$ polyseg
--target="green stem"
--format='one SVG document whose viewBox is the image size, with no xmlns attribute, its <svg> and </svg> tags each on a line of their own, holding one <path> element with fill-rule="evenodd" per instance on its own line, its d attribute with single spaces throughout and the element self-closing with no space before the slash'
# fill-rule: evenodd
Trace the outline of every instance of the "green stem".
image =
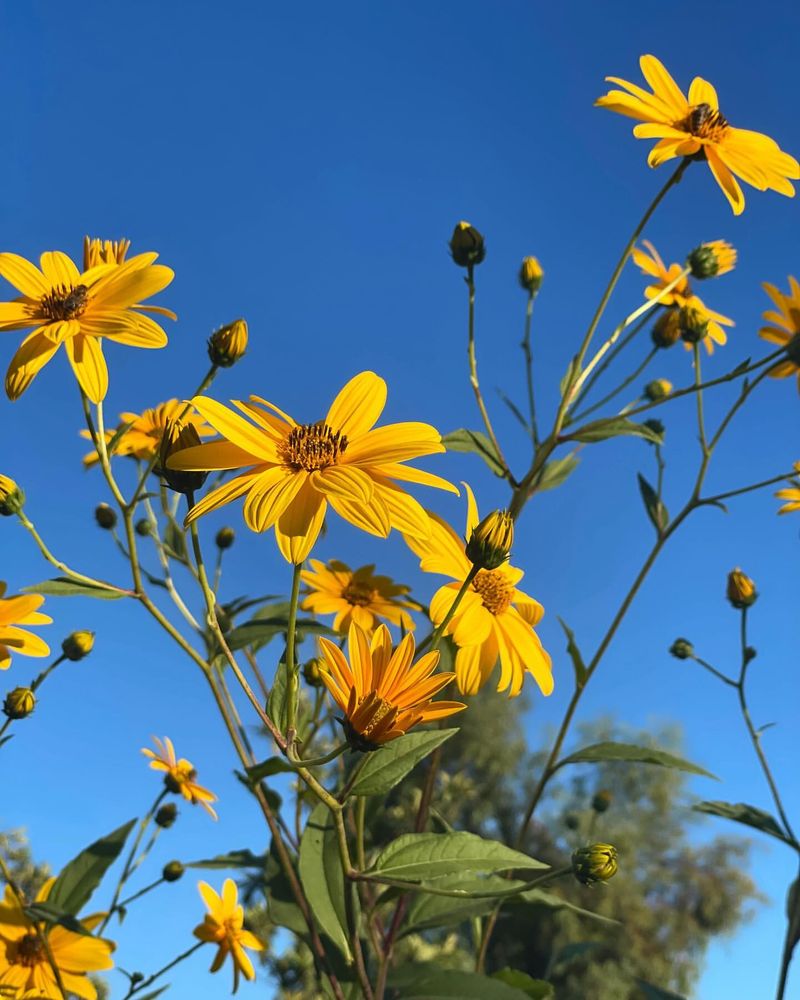
<svg viewBox="0 0 800 1000">
<path fill-rule="evenodd" d="M 729 677 L 723 672 L 714 667 L 710 663 L 698 656 L 694 654 L 690 657 L 702 667 L 727 685 L 738 688 L 737 682 Z"/>
<path fill-rule="evenodd" d="M 296 723 L 299 694 L 299 666 L 296 662 L 296 625 L 299 597 L 299 589 L 301 577 L 301 564 L 294 564 L 293 569 L 286 647 L 286 660 L 288 685 L 286 718 L 287 722 L 286 742 L 288 747 L 293 747 L 296 737 Z"/>
<path fill-rule="evenodd" d="M 700 500 L 700 504 L 711 505 L 716 504 L 733 497 L 741 495 L 785 481 L 795 475 L 794 470 L 787 473 L 766 479 L 754 484 L 717 494 Z"/>
<path fill-rule="evenodd" d="M 616 344 L 607 354 L 585 382 L 575 398 L 573 406 L 576 406 L 585 399 L 602 375 L 632 341 L 651 317 L 646 314 Z M 580 419 L 574 416 L 571 420 Z"/>
<path fill-rule="evenodd" d="M 703 457 L 707 456 L 709 452 L 709 447 L 707 441 L 705 427 L 702 383 L 700 353 L 699 343 L 693 343 L 693 352 L 695 381 L 698 431 Z"/>
<path fill-rule="evenodd" d="M 527 395 L 528 399 L 529 419 L 530 430 L 534 448 L 539 447 L 539 440 L 535 404 L 535 393 L 533 375 L 533 358 L 531 346 L 531 332 L 533 308 L 536 295 L 535 291 L 530 291 L 527 299 L 523 341 L 521 345 L 525 359 Z"/>
<path fill-rule="evenodd" d="M 160 878 L 151 883 L 125 899 L 116 904 L 116 909 L 119 911 L 126 909 L 131 903 L 158 887 L 166 881 L 161 876 Z"/>
<path fill-rule="evenodd" d="M 155 973 L 146 979 L 135 985 L 132 982 L 124 1000 L 128 1000 L 142 990 L 148 987 L 159 978 L 200 949 L 207 942 L 199 941 L 193 945 Z"/>
<path fill-rule="evenodd" d="M 612 400 L 640 376 L 656 355 L 658 348 L 654 346 L 631 374 L 613 390 L 599 401 L 595 403 L 579 414 L 575 415 L 574 420 L 577 421 L 585 419 L 588 415 L 599 409 Z"/>
</svg>

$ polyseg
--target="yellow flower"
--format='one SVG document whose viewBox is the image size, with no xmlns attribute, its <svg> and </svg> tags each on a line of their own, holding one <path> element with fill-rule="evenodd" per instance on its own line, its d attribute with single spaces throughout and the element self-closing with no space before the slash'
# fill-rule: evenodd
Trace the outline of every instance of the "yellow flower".
<svg viewBox="0 0 800 1000">
<path fill-rule="evenodd" d="M 540 263 L 536 257 L 531 256 L 527 256 L 523 258 L 518 275 L 518 279 L 522 288 L 532 294 L 537 292 L 541 286 L 544 272 Z"/>
<path fill-rule="evenodd" d="M 224 438 L 182 452 L 170 460 L 169 468 L 200 471 L 246 469 L 227 483 L 206 495 L 189 513 L 186 523 L 247 493 L 243 516 L 250 529 L 261 533 L 274 526 L 279 550 L 290 563 L 303 563 L 318 537 L 328 505 L 352 525 L 384 538 L 392 528 L 423 538 L 429 530 L 427 515 L 418 502 L 392 481 L 398 480 L 458 491 L 442 478 L 404 465 L 405 460 L 445 451 L 437 430 L 425 423 L 399 423 L 373 428 L 386 403 L 386 382 L 368 370 L 354 377 L 338 394 L 323 420 L 310 424 L 300 424 L 261 397 L 251 396 L 249 402 L 232 401 L 251 421 L 211 398 L 197 397 L 192 401 L 197 410 Z"/>
<path fill-rule="evenodd" d="M 370 635 L 380 618 L 409 631 L 413 630 L 416 624 L 405 609 L 415 606 L 399 599 L 410 592 L 407 586 L 395 584 L 389 577 L 374 574 L 375 565 L 367 565 L 352 571 L 343 561 L 331 560 L 326 564 L 313 558 L 310 562 L 312 569 L 301 571 L 301 580 L 310 587 L 301 607 L 319 614 L 336 614 L 332 628 L 339 632 L 347 632 L 353 621 Z"/>
<path fill-rule="evenodd" d="M 44 657 L 50 654 L 49 646 L 35 634 L 17 626 L 21 625 L 39 625 L 52 623 L 52 619 L 38 610 L 45 601 L 42 595 L 28 594 L 4 599 L 6 584 L 0 581 L 0 669 L 5 670 L 11 665 L 12 652 L 34 657 Z"/>
<path fill-rule="evenodd" d="M 659 301 L 662 305 L 680 308 L 688 307 L 695 310 L 708 321 L 707 334 L 704 338 L 704 343 L 709 354 L 714 352 L 714 342 L 723 346 L 727 340 L 727 336 L 722 326 L 731 327 L 735 325 L 733 320 L 709 309 L 693 291 L 687 277 L 683 278 L 672 291 L 663 296 Z M 632 259 L 645 275 L 654 278 L 655 282 L 645 288 L 645 298 L 654 299 L 669 284 L 676 279 L 683 269 L 679 263 L 672 263 L 668 268 L 653 245 L 648 241 L 642 241 L 646 251 L 636 247 L 632 250 Z M 685 344 L 686 349 L 691 349 L 691 345 Z"/>
<path fill-rule="evenodd" d="M 0 331 L 36 327 L 25 339 L 10 363 L 5 385 L 10 400 L 18 399 L 63 344 L 71 365 L 83 391 L 96 404 L 104 399 L 108 388 L 108 371 L 102 351 L 101 339 L 143 348 L 161 348 L 168 342 L 164 329 L 142 311 L 150 309 L 140 301 L 158 293 L 172 281 L 173 271 L 166 266 L 154 264 L 158 254 L 145 252 L 121 264 L 98 264 L 81 272 L 66 254 L 54 250 L 40 255 L 41 270 L 20 255 L 0 252 L 0 274 L 23 294 L 14 301 L 0 303 Z"/>
<path fill-rule="evenodd" d="M 501 670 L 497 691 L 508 690 L 510 698 L 520 693 L 526 671 L 532 674 L 543 694 L 548 695 L 553 691 L 551 660 L 533 628 L 544 615 L 543 606 L 516 587 L 524 572 L 506 563 L 495 569 L 478 572 L 445 630 L 458 646 L 455 663 L 458 687 L 463 694 L 475 694 L 485 684 L 500 659 Z M 434 625 L 443 621 L 472 566 L 465 552 L 464 543 L 450 526 L 435 514 L 431 514 L 431 534 L 426 541 L 405 536 L 406 543 L 420 558 L 421 570 L 450 576 L 454 580 L 440 588 L 431 600 L 430 613 Z M 467 486 L 468 508 L 466 536 L 470 536 L 479 519 L 476 503 L 471 490 Z"/>
<path fill-rule="evenodd" d="M 735 269 L 738 255 L 736 249 L 726 241 L 717 240 L 701 244 L 692 251 L 687 259 L 687 263 L 691 268 L 691 275 L 700 280 L 721 276 Z"/>
<path fill-rule="evenodd" d="M 777 287 L 769 283 L 763 283 L 763 288 L 776 306 L 776 310 L 768 310 L 763 313 L 763 319 L 769 324 L 759 330 L 759 335 L 765 340 L 786 347 L 787 355 L 768 370 L 769 377 L 782 378 L 796 374 L 800 390 L 800 283 L 791 275 L 788 279 L 790 290 L 787 294 L 781 293 Z"/>
<path fill-rule="evenodd" d="M 25 500 L 25 496 L 24 492 L 13 479 L 7 476 L 0 474 L 0 516 L 12 516 L 17 514 L 22 510 Z"/>
<path fill-rule="evenodd" d="M 70 660 L 76 662 L 82 660 L 92 652 L 95 642 L 95 633 L 86 630 L 72 632 L 62 643 L 62 650 L 64 655 Z"/>
<path fill-rule="evenodd" d="M 447 717 L 466 708 L 463 703 L 446 701 L 432 702 L 432 698 L 453 680 L 453 672 L 442 672 L 432 675 L 439 661 L 439 651 L 426 652 L 414 665 L 415 644 L 413 634 L 407 634 L 393 651 L 390 633 L 385 625 L 379 625 L 371 638 L 354 622 L 350 627 L 348 637 L 349 662 L 338 645 L 322 637 L 319 641 L 322 656 L 321 679 L 344 715 L 345 735 L 353 749 L 369 752 L 402 735 L 417 724 Z"/>
<path fill-rule="evenodd" d="M 131 243 L 127 238 L 116 241 L 106 240 L 84 236 L 84 245 L 83 268 L 85 271 L 102 264 L 118 265 L 124 262 Z"/>
<path fill-rule="evenodd" d="M 717 93 L 712 85 L 700 77 L 694 77 L 686 97 L 660 61 L 650 54 L 640 57 L 640 68 L 653 93 L 617 77 L 605 78 L 625 89 L 612 91 L 596 100 L 596 105 L 642 121 L 632 132 L 638 138 L 659 139 L 648 156 L 649 166 L 656 167 L 672 158 L 698 155 L 707 161 L 714 177 L 737 215 L 743 212 L 745 201 L 737 176 L 760 191 L 771 189 L 792 198 L 795 190 L 788 179 L 800 179 L 800 165 L 794 157 L 782 151 L 775 141 L 764 134 L 731 126 L 720 111 Z"/>
<path fill-rule="evenodd" d="M 218 329 L 211 336 L 208 342 L 208 353 L 212 364 L 221 367 L 231 367 L 244 356 L 248 343 L 248 325 L 244 319 L 240 319 Z"/>
<path fill-rule="evenodd" d="M 155 770 L 166 772 L 164 782 L 169 791 L 181 795 L 192 804 L 200 804 L 214 820 L 218 816 L 209 803 L 217 801 L 216 795 L 196 782 L 196 770 L 189 760 L 182 758 L 177 760 L 172 741 L 167 737 L 162 741 L 153 736 L 154 742 L 158 750 L 158 754 L 148 748 L 143 748 L 141 752 L 150 758 L 150 767 Z"/>
<path fill-rule="evenodd" d="M 785 488 L 780 490 L 775 493 L 776 498 L 787 501 L 778 511 L 779 514 L 783 514 L 793 512 L 800 510 L 800 480 L 789 480 L 796 484 L 789 488 Z M 794 469 L 800 477 L 800 461 L 794 463 Z"/>
<path fill-rule="evenodd" d="M 160 446 L 158 474 L 170 489 L 188 496 L 202 488 L 207 477 L 206 472 L 183 472 L 170 469 L 168 463 L 170 457 L 190 448 L 194 448 L 201 444 L 200 437 L 194 424 L 177 419 L 167 421 Z"/>
<path fill-rule="evenodd" d="M 144 410 L 141 414 L 126 412 L 120 414 L 120 423 L 117 429 L 105 431 L 107 445 L 117 433 L 119 429 L 129 425 L 118 440 L 114 451 L 114 455 L 127 456 L 149 462 L 158 452 L 167 423 L 180 417 L 183 412 L 187 408 L 187 404 L 176 399 L 171 399 L 152 408 Z M 192 424 L 200 436 L 205 437 L 214 435 L 214 429 L 190 409 L 181 422 L 185 425 Z M 83 463 L 87 468 L 99 462 L 99 455 L 95 449 L 84 456 Z M 89 430 L 82 430 L 80 434 L 82 438 L 91 439 Z"/>
<path fill-rule="evenodd" d="M 255 980 L 255 971 L 251 960 L 244 949 L 261 950 L 265 947 L 256 936 L 244 928 L 244 909 L 238 902 L 238 890 L 234 881 L 228 877 L 224 882 L 221 896 L 206 882 L 200 880 L 198 887 L 202 899 L 208 910 L 202 923 L 195 927 L 193 934 L 202 941 L 215 944 L 219 947 L 209 970 L 213 973 L 220 969 L 230 954 L 233 966 L 233 993 L 237 992 L 241 973 L 248 980 Z"/>
<path fill-rule="evenodd" d="M 6 885 L 4 897 L 0 903 L 0 996 L 6 996 L 11 989 L 11 997 L 29 997 L 54 998 L 61 995 L 47 954 L 35 926 L 27 917 L 11 887 Z M 96 1000 L 96 990 L 87 973 L 110 969 L 114 966 L 110 955 L 114 947 L 110 941 L 68 930 L 57 924 L 46 931 L 46 941 L 67 992 L 85 1000 Z M 36 897 L 36 902 L 45 902 L 56 879 L 52 878 L 47 881 Z M 102 920 L 101 915 L 83 918 L 82 922 L 88 933 Z"/>
</svg>

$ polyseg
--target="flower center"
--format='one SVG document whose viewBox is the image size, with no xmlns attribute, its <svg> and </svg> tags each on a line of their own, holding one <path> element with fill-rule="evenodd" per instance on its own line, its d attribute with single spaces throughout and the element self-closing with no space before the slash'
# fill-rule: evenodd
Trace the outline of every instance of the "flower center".
<svg viewBox="0 0 800 1000">
<path fill-rule="evenodd" d="M 52 287 L 48 293 L 41 298 L 40 305 L 42 313 L 50 320 L 55 321 L 70 320 L 78 317 L 84 312 L 89 300 L 88 286 L 81 284 L 75 286 L 62 284 Z"/>
<path fill-rule="evenodd" d="M 472 583 L 473 588 L 480 596 L 483 604 L 494 616 L 503 613 L 511 605 L 515 589 L 502 572 L 495 570 L 480 570 L 476 575 Z"/>
<path fill-rule="evenodd" d="M 369 606 L 374 599 L 375 595 L 374 589 L 356 581 L 351 581 L 344 589 L 342 593 L 343 599 L 351 605 L 363 607 Z"/>
<path fill-rule="evenodd" d="M 378 725 L 393 708 L 392 703 L 378 696 L 374 696 L 374 704 L 371 708 L 369 716 L 361 731 L 362 736 L 369 739 L 370 735 L 374 732 Z"/>
<path fill-rule="evenodd" d="M 679 125 L 684 128 L 692 135 L 698 138 L 714 142 L 719 141 L 725 134 L 729 126 L 728 122 L 719 110 L 713 110 L 709 104 L 702 103 L 692 107 L 689 114 Z"/>
<path fill-rule="evenodd" d="M 284 464 L 295 469 L 302 469 L 310 472 L 336 464 L 348 445 L 347 437 L 322 421 L 312 424 L 294 426 L 283 444 L 281 450 L 281 457 Z"/>
<path fill-rule="evenodd" d="M 37 934 L 28 933 L 18 940 L 16 950 L 16 962 L 22 966 L 30 968 L 46 960 L 46 955 L 41 941 Z"/>
</svg>

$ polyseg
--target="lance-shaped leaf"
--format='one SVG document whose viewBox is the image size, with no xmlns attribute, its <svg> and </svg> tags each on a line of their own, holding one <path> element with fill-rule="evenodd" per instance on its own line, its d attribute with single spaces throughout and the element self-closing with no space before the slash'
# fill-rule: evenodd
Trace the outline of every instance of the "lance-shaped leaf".
<svg viewBox="0 0 800 1000">
<path fill-rule="evenodd" d="M 532 1000 L 555 1000 L 555 991 L 553 985 L 545 980 L 535 979 L 526 973 L 516 969 L 506 968 L 493 974 L 492 978 L 500 981 L 521 991 L 524 995 Z"/>
<path fill-rule="evenodd" d="M 641 474 L 637 474 L 638 484 L 648 517 L 659 535 L 663 533 L 669 524 L 669 515 L 665 506 L 655 490 L 647 480 Z"/>
<path fill-rule="evenodd" d="M 216 869 L 245 868 L 263 869 L 266 862 L 266 855 L 256 855 L 248 849 L 242 849 L 233 851 L 211 858 L 185 863 L 185 868 Z"/>
<path fill-rule="evenodd" d="M 109 600 L 130 596 L 131 592 L 117 588 L 110 584 L 97 586 L 75 581 L 67 577 L 57 577 L 21 589 L 23 593 L 32 593 L 55 597 L 78 596 Z"/>
<path fill-rule="evenodd" d="M 487 840 L 472 833 L 458 832 L 449 834 L 417 833 L 403 835 L 387 846 L 376 859 L 370 873 L 377 876 L 412 882 L 462 872 L 497 872 L 515 869 L 547 869 L 548 865 L 498 842 Z"/>
<path fill-rule="evenodd" d="M 722 801 L 704 801 L 697 804 L 692 808 L 696 811 L 729 819 L 768 834 L 792 846 L 796 846 L 783 830 L 775 818 L 771 814 L 751 805 L 743 803 L 730 803 Z"/>
<path fill-rule="evenodd" d="M 576 688 L 581 689 L 586 681 L 587 669 L 580 651 L 576 643 L 573 630 L 559 617 L 558 620 L 567 638 L 567 650 L 571 658 L 574 669 L 576 684 Z"/>
<path fill-rule="evenodd" d="M 634 436 L 642 438 L 655 444 L 661 443 L 661 436 L 644 424 L 638 423 L 624 417 L 613 417 L 592 422 L 567 435 L 567 439 L 588 443 L 593 443 L 620 436 Z"/>
<path fill-rule="evenodd" d="M 431 964 L 417 965 L 406 963 L 390 980 L 390 988 L 405 1000 L 528 1000 L 529 994 L 514 986 L 505 983 L 498 979 L 475 973 L 437 967 Z"/>
<path fill-rule="evenodd" d="M 699 766 L 668 752 L 652 748 L 608 741 L 595 744 L 577 751 L 558 762 L 558 767 L 572 763 L 588 763 L 604 761 L 617 761 L 635 763 L 645 763 L 678 770 L 719 780 L 716 776 Z"/>
<path fill-rule="evenodd" d="M 497 452 L 491 441 L 483 432 L 470 430 L 461 428 L 446 435 L 442 438 L 442 442 L 447 449 L 452 451 L 477 454 L 481 457 L 495 475 L 502 477 L 504 473 L 503 465 Z"/>
<path fill-rule="evenodd" d="M 541 492 L 555 488 L 563 484 L 579 465 L 579 459 L 574 452 L 559 459 L 552 460 L 544 465 L 536 483 L 536 491 Z"/>
<path fill-rule="evenodd" d="M 436 731 L 410 733 L 391 741 L 369 755 L 367 762 L 361 769 L 351 790 L 352 794 L 362 796 L 384 795 L 403 779 L 417 764 L 457 732 L 457 728 Z"/>
<path fill-rule="evenodd" d="M 330 811 L 324 803 L 319 803 L 310 815 L 300 843 L 298 867 L 301 881 L 310 907 L 322 929 L 349 962 L 352 958 L 348 937 L 344 892 L 350 889 L 344 885 L 344 877 Z"/>
<path fill-rule="evenodd" d="M 121 853 L 127 838 L 137 820 L 133 819 L 108 835 L 90 845 L 66 865 L 55 881 L 48 895 L 47 903 L 51 906 L 76 916 L 86 904 L 108 869 Z"/>
</svg>

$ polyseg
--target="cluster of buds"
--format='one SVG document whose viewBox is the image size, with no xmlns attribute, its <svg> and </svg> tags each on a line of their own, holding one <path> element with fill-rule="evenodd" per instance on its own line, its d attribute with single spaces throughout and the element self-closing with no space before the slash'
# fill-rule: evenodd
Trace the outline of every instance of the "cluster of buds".
<svg viewBox="0 0 800 1000">
<path fill-rule="evenodd" d="M 90 631 L 83 630 L 74 632 L 65 638 L 62 643 L 62 651 L 64 656 L 71 661 L 80 661 L 91 653 L 94 646 L 95 634 Z"/>
<path fill-rule="evenodd" d="M 3 703 L 3 712 L 9 720 L 20 720 L 26 718 L 33 712 L 36 705 L 36 698 L 34 692 L 31 688 L 22 687 L 18 687 L 8 692 Z"/>
<path fill-rule="evenodd" d="M 493 512 L 485 517 L 473 530 L 466 544 L 466 556 L 477 569 L 495 570 L 509 559 L 514 537 L 514 523 L 511 515 L 507 510 Z"/>
<path fill-rule="evenodd" d="M 673 390 L 673 384 L 667 380 L 662 378 L 653 380 L 646 385 L 643 393 L 647 400 L 651 402 L 658 402 L 669 396 Z"/>
<path fill-rule="evenodd" d="M 0 474 L 0 516 L 13 516 L 20 513 L 23 507 L 25 500 L 25 494 L 15 481 L 9 477 Z"/>
<path fill-rule="evenodd" d="M 527 256 L 523 258 L 518 275 L 518 280 L 521 287 L 532 295 L 536 294 L 539 290 L 541 286 L 544 272 L 537 258 L 531 256 Z"/>
<path fill-rule="evenodd" d="M 737 567 L 728 574 L 726 592 L 727 599 L 735 609 L 745 609 L 754 604 L 758 596 L 754 581 Z"/>
<path fill-rule="evenodd" d="M 238 319 L 232 323 L 226 325 L 213 332 L 208 342 L 208 354 L 213 365 L 227 368 L 232 366 L 245 355 L 248 344 L 248 327 L 245 319 Z"/>
<path fill-rule="evenodd" d="M 597 843 L 576 850 L 572 856 L 572 871 L 578 881 L 587 886 L 591 886 L 602 882 L 606 882 L 616 874 L 618 869 L 616 848 L 610 844 Z"/>
<path fill-rule="evenodd" d="M 185 424 L 177 419 L 169 419 L 166 423 L 160 444 L 158 474 L 164 480 L 168 487 L 178 493 L 187 494 L 193 493 L 202 487 L 207 477 L 208 472 L 175 470 L 168 467 L 168 460 L 181 451 L 201 445 L 201 441 L 195 425 L 191 423 Z"/>
<path fill-rule="evenodd" d="M 455 264 L 461 267 L 469 268 L 478 265 L 484 260 L 486 253 L 484 238 L 478 230 L 466 221 L 461 221 L 455 226 L 449 245 L 452 258 Z"/>
<path fill-rule="evenodd" d="M 718 240 L 699 245 L 688 255 L 687 264 L 690 268 L 692 277 L 701 280 L 720 276 L 734 269 L 737 261 L 737 252 L 732 245 L 722 240 Z"/>
</svg>

